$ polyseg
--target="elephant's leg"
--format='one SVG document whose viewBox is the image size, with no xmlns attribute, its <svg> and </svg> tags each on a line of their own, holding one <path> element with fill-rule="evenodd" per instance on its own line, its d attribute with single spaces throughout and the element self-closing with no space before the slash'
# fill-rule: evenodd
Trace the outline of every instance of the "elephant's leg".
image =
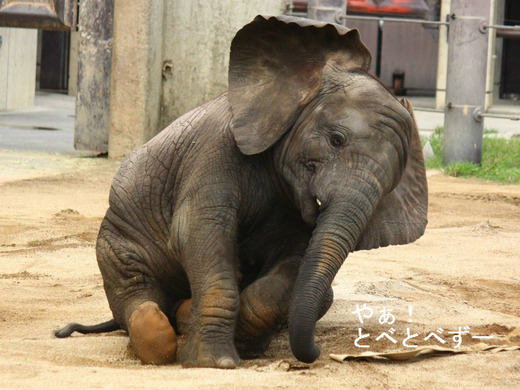
<svg viewBox="0 0 520 390">
<path fill-rule="evenodd" d="M 235 254 L 235 224 L 230 212 L 217 207 L 206 207 L 205 211 L 209 213 L 204 215 L 198 210 L 188 217 L 182 217 L 182 222 L 188 221 L 183 227 L 182 234 L 175 234 L 182 240 L 178 244 L 183 266 L 189 279 L 192 297 L 191 314 L 186 342 L 181 345 L 179 352 L 179 358 L 184 367 L 203 367 L 234 368 L 238 365 L 239 359 L 233 341 L 236 319 L 238 314 L 239 300 Z"/>
<path fill-rule="evenodd" d="M 264 276 L 246 288 L 240 295 L 240 308 L 237 327 L 235 333 L 235 345 L 241 358 L 245 359 L 258 357 L 266 351 L 274 334 L 283 326 L 286 321 L 292 288 L 298 268 L 299 259 L 292 259 L 280 264 Z M 192 299 L 179 301 L 173 308 L 172 317 L 176 324 L 175 330 L 181 334 L 189 333 Z M 333 291 L 330 287 L 322 306 L 319 318 L 323 317 L 331 306 L 333 299 Z"/>
<path fill-rule="evenodd" d="M 301 259 L 301 256 L 293 256 L 281 262 L 266 274 L 247 287 L 240 295 L 240 308 L 235 339 L 235 344 L 241 357 L 246 359 L 259 357 L 267 350 L 272 338 L 280 329 L 286 323 L 287 319 L 293 286 L 297 276 Z M 333 296 L 331 287 L 323 304 L 321 318 L 331 306 Z"/>
<path fill-rule="evenodd" d="M 266 351 L 274 334 L 280 329 L 287 319 L 292 290 L 298 272 L 299 264 L 301 260 L 301 256 L 292 256 L 282 261 L 264 275 L 243 290 L 240 297 L 240 309 L 235 338 L 235 344 L 242 358 L 256 358 Z"/>
<path fill-rule="evenodd" d="M 140 260 L 138 256 L 119 247 L 116 255 L 110 243 L 114 241 L 101 237 L 98 241 L 97 250 L 98 263 L 103 277 L 105 289 L 110 307 L 116 320 L 122 328 L 128 331 L 131 344 L 137 357 L 145 364 L 165 364 L 176 361 L 177 342 L 175 333 L 165 313 L 169 312 L 170 301 L 158 287 L 156 282 L 146 264 Z"/>
<path fill-rule="evenodd" d="M 232 268 L 217 267 L 221 268 L 215 276 L 217 280 L 206 279 L 200 284 L 196 282 L 197 287 L 192 290 L 191 310 L 188 328 L 188 337 L 179 354 L 179 358 L 184 367 L 204 367 L 235 368 L 240 360 L 233 343 L 233 337 L 238 310 L 239 296 Z M 188 275 L 195 276 L 188 271 Z"/>
</svg>

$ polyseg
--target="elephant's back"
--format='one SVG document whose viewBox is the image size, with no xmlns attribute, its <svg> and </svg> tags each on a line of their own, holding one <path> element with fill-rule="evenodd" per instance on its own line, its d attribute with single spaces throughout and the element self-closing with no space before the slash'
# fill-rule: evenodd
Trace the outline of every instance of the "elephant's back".
<svg viewBox="0 0 520 390">
<path fill-rule="evenodd" d="M 203 105 L 196 108 L 180 117 L 149 141 L 131 152 L 123 161 L 113 180 L 109 198 L 110 208 L 106 218 L 112 219 L 114 224 L 125 225 L 149 232 L 153 238 L 162 248 L 166 248 L 170 229 L 172 215 L 183 180 L 183 176 L 189 175 L 193 164 L 193 160 L 197 160 L 204 151 L 200 149 L 200 139 L 208 139 L 208 133 L 215 135 L 215 130 L 209 123 L 221 122 L 218 128 L 224 128 L 228 126 L 228 120 L 221 114 L 230 111 L 225 94 Z"/>
</svg>

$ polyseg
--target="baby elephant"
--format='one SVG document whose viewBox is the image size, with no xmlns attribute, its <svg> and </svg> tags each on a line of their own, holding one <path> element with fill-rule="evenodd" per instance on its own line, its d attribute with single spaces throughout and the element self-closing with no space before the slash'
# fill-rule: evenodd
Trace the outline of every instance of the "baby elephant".
<svg viewBox="0 0 520 390">
<path fill-rule="evenodd" d="M 316 322 L 332 305 L 332 281 L 349 252 L 411 242 L 422 236 L 427 222 L 427 186 L 420 142 L 409 101 L 398 101 L 377 79 L 367 73 L 371 59 L 356 30 L 299 18 L 258 16 L 236 34 L 231 45 L 228 92 L 180 117 L 157 136 L 128 155 L 114 179 L 109 198 L 110 206 L 101 226 L 97 243 L 97 259 L 114 320 L 94 326 L 71 324 L 56 334 L 63 338 L 75 331 L 87 333 L 125 329 L 136 354 L 145 363 L 164 364 L 179 360 L 184 366 L 235 368 L 241 358 L 257 357 L 267 350 L 273 334 L 288 322 L 290 345 L 296 359 L 312 363 L 320 354 L 314 340 Z M 186 335 L 177 352 L 176 333 Z"/>
</svg>

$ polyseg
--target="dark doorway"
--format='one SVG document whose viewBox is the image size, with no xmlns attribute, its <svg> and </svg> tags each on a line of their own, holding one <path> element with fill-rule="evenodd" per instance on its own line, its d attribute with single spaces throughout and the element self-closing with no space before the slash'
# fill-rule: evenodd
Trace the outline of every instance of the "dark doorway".
<svg viewBox="0 0 520 390">
<path fill-rule="evenodd" d="M 502 69 L 502 73 L 500 89 L 500 98 L 507 99 L 520 99 L 520 39 L 516 39 L 504 38 L 503 47 Z M 504 25 L 520 25 L 520 1 L 516 0 L 506 0 L 505 7 L 505 16 Z"/>
<path fill-rule="evenodd" d="M 40 79 L 40 88 L 54 90 L 68 90 L 68 85 L 70 37 L 70 32 L 54 31 L 42 31 L 41 50 Z"/>
</svg>

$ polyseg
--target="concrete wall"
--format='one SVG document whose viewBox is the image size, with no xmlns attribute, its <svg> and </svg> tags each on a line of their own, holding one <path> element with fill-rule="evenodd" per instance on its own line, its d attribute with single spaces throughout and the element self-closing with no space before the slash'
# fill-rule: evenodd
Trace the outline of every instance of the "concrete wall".
<svg viewBox="0 0 520 390">
<path fill-rule="evenodd" d="M 187 1 L 183 0 L 167 1 L 163 48 L 163 59 L 171 62 L 171 70 L 166 67 L 163 80 L 161 111 L 161 127 L 165 126 L 184 113 L 217 96 L 227 89 L 227 76 L 229 57 L 229 46 L 236 31 L 249 22 L 258 14 L 278 15 L 282 12 L 285 0 L 249 0 L 245 1 L 227 0 L 216 1 L 198 0 Z"/>
<path fill-rule="evenodd" d="M 0 47 L 0 110 L 9 110 L 31 108 L 34 104 L 36 80 L 37 30 L 33 29 L 9 28 L 0 28 L 0 35 L 2 39 L 2 43 Z"/>
<path fill-rule="evenodd" d="M 285 0 L 250 0 L 246 1 L 226 0 L 213 1 L 201 0 L 145 0 L 137 2 L 129 2 L 125 0 L 115 0 L 114 21 L 114 38 L 112 72 L 109 155 L 113 157 L 120 157 L 145 142 L 178 117 L 189 110 L 219 95 L 227 89 L 227 70 L 229 58 L 229 46 L 236 31 L 259 14 L 280 14 L 284 8 Z"/>
</svg>

